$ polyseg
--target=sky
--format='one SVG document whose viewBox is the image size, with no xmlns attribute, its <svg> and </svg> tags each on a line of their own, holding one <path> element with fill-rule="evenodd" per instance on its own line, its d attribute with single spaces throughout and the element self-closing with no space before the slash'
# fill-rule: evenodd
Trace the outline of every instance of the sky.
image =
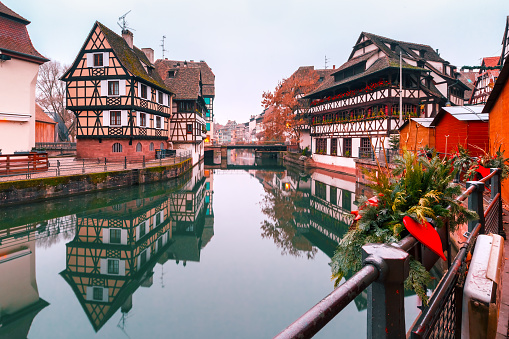
<svg viewBox="0 0 509 339">
<path fill-rule="evenodd" d="M 262 113 L 261 101 L 263 92 L 273 90 L 278 81 L 289 76 L 300 66 L 313 66 L 324 69 L 326 56 L 328 68 L 337 67 L 346 62 L 359 35 L 364 31 L 398 40 L 429 45 L 440 52 L 441 57 L 457 67 L 479 65 L 481 57 L 500 56 L 501 43 L 509 10 L 509 0 L 428 0 L 424 1 L 400 0 L 363 0 L 359 1 L 327 0 L 304 1 L 300 0 L 183 0 L 179 1 L 89 0 L 85 1 L 65 0 L 0 0 L 9 8 L 31 21 L 28 30 L 35 48 L 46 57 L 68 65 L 73 62 L 96 20 L 120 34 L 119 17 L 131 10 L 126 17 L 129 27 L 134 30 L 134 43 L 138 48 L 152 47 L 156 58 L 162 58 L 161 39 L 165 35 L 165 58 L 179 60 L 205 60 L 215 74 L 216 97 L 214 103 L 215 122 L 223 124 L 230 120 L 247 123 L 251 115 Z"/>
</svg>

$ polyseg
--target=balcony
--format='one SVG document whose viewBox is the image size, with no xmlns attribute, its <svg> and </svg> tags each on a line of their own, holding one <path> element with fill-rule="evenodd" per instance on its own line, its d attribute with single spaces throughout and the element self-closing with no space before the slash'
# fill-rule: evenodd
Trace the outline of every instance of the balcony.
<svg viewBox="0 0 509 339">
<path fill-rule="evenodd" d="M 399 98 L 400 94 L 400 90 L 396 86 L 388 85 L 380 85 L 380 86 L 372 88 L 368 86 L 366 89 L 355 91 L 351 91 L 334 96 L 312 101 L 310 107 L 306 113 L 313 114 L 324 112 L 342 110 L 342 109 L 346 110 L 351 106 L 361 104 L 367 104 L 371 102 L 391 98 Z M 426 98 L 427 94 L 423 91 L 418 89 L 403 89 L 403 93 L 402 97 L 408 99 L 417 99 Z"/>
</svg>

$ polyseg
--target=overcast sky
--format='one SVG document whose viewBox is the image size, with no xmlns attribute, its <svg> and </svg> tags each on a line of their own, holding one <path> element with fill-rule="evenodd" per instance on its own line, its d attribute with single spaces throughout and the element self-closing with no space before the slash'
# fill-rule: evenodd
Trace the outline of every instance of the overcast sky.
<svg viewBox="0 0 509 339">
<path fill-rule="evenodd" d="M 154 49 L 156 58 L 162 58 L 161 39 L 165 34 L 165 57 L 180 60 L 205 60 L 216 75 L 216 95 L 214 109 L 216 122 L 223 124 L 229 119 L 245 123 L 251 115 L 261 113 L 261 96 L 263 91 L 272 90 L 280 79 L 287 77 L 300 66 L 310 65 L 323 69 L 326 54 L 329 67 L 342 65 L 346 61 L 360 33 L 364 31 L 398 40 L 426 44 L 438 50 L 443 58 L 459 68 L 464 65 L 479 65 L 479 59 L 485 56 L 500 56 L 501 43 L 509 8 L 509 0 L 428 0 L 424 1 L 376 0 L 344 1 L 317 0 L 313 1 L 244 0 L 183 0 L 179 1 L 89 0 L 85 1 L 63 0 L 0 0 L 9 8 L 31 21 L 28 30 L 36 49 L 46 57 L 68 64 L 72 63 L 95 21 L 99 21 L 119 34 L 118 17 L 131 10 L 127 17 L 129 27 L 134 29 L 134 43 L 138 48 L 149 47 Z"/>
</svg>

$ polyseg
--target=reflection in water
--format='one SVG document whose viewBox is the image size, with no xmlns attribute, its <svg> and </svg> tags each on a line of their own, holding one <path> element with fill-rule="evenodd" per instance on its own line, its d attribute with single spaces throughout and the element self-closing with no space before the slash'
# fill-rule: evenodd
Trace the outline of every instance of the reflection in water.
<svg viewBox="0 0 509 339">
<path fill-rule="evenodd" d="M 129 313 L 133 307 L 133 295 L 139 287 L 150 288 L 153 283 L 153 272 L 156 264 L 162 264 L 171 259 L 186 266 L 187 261 L 200 261 L 200 250 L 209 242 L 213 235 L 212 193 L 211 184 L 213 179 L 209 170 L 206 174 L 202 166 L 194 168 L 191 179 L 177 192 L 146 196 L 133 200 L 103 207 L 78 214 L 76 235 L 72 241 L 67 244 L 66 269 L 60 273 L 73 290 L 95 331 L 99 331 L 103 326 L 120 307 L 122 315 L 119 325 L 122 329 Z"/>
<path fill-rule="evenodd" d="M 35 246 L 36 234 L 44 231 L 48 224 L 34 224 L 12 227 L 0 230 L 0 338 L 27 338 L 34 317 L 44 308 L 49 305 L 46 301 L 40 298 L 37 286 L 35 271 Z"/>
<path fill-rule="evenodd" d="M 49 303 L 39 298 L 35 273 L 35 246 L 47 248 L 63 239 L 69 241 L 66 245 L 66 267 L 60 274 L 71 288 L 96 332 L 120 309 L 122 316 L 118 326 L 123 328 L 128 314 L 133 307 L 133 295 L 139 287 L 150 287 L 153 282 L 154 266 L 172 260 L 185 266 L 188 261 L 200 262 L 200 251 L 211 239 L 214 233 L 214 217 L 212 204 L 213 184 L 213 173 L 199 164 L 181 180 L 137 187 L 134 191 L 125 189 L 78 198 L 75 205 L 71 203 L 55 204 L 47 209 L 43 215 L 29 216 L 36 219 L 76 209 L 78 213 L 15 227 L 16 222 L 27 221 L 26 216 L 9 215 L 0 231 L 0 338 L 27 338 L 33 318 Z"/>
</svg>

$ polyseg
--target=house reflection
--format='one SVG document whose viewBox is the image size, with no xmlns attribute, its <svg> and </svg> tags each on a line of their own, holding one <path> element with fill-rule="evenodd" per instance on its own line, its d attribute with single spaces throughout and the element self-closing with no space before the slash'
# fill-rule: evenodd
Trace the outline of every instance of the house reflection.
<svg viewBox="0 0 509 339">
<path fill-rule="evenodd" d="M 177 193 L 173 192 L 141 197 L 137 199 L 112 205 L 78 214 L 76 235 L 72 241 L 66 244 L 66 269 L 60 273 L 73 290 L 95 331 L 99 331 L 120 308 L 123 320 L 133 307 L 132 296 L 139 287 L 150 287 L 153 282 L 154 266 L 170 260 L 186 265 L 188 261 L 199 261 L 201 248 L 213 237 L 212 190 L 206 187 L 212 187 L 212 174 L 206 179 L 203 166 L 195 166 L 191 174 L 191 178 Z"/>
<path fill-rule="evenodd" d="M 43 231 L 47 225 L 38 223 L 27 225 L 17 226 L 0 229 L 0 338 L 16 339 L 21 338 L 27 338 L 33 320 L 38 313 L 49 304 L 39 296 L 35 271 L 36 234 Z"/>
</svg>

